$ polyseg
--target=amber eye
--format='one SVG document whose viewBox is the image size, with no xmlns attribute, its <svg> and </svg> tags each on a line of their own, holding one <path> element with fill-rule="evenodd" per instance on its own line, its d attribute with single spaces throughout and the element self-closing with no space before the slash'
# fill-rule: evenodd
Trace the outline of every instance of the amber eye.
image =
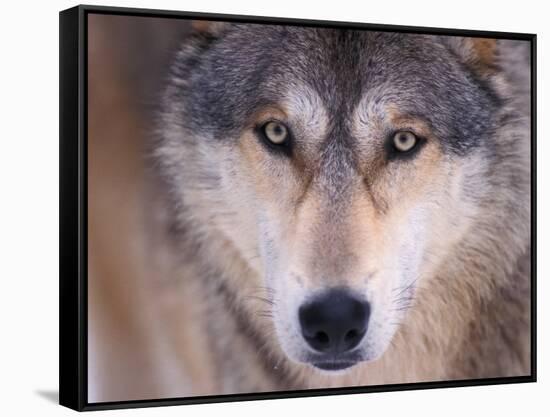
<svg viewBox="0 0 550 417">
<path fill-rule="evenodd" d="M 276 145 L 283 145 L 288 139 L 289 135 L 287 127 L 283 124 L 279 122 L 275 121 L 270 121 L 263 125 L 262 129 L 265 136 L 269 141 Z"/>
<path fill-rule="evenodd" d="M 393 139 L 393 144 L 396 150 L 400 152 L 407 152 L 413 149 L 416 145 L 418 141 L 417 137 L 413 133 L 409 131 L 399 131 L 394 134 Z"/>
</svg>

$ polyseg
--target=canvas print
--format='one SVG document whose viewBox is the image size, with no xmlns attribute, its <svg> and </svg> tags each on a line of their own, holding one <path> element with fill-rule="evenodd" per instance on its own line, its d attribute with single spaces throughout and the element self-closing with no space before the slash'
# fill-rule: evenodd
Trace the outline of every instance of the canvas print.
<svg viewBox="0 0 550 417">
<path fill-rule="evenodd" d="M 90 13 L 87 17 L 87 396 L 90 403 L 310 390 L 531 376 L 531 64 L 530 41 L 429 33 L 277 23 L 260 23 Z"/>
</svg>

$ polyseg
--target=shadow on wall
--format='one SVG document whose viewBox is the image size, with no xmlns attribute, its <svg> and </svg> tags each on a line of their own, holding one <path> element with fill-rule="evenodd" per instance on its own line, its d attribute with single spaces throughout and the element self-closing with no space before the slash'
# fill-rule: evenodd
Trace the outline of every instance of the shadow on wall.
<svg viewBox="0 0 550 417">
<path fill-rule="evenodd" d="M 35 393 L 37 395 L 52 403 L 57 404 L 59 403 L 59 391 L 57 390 L 36 390 Z"/>
</svg>

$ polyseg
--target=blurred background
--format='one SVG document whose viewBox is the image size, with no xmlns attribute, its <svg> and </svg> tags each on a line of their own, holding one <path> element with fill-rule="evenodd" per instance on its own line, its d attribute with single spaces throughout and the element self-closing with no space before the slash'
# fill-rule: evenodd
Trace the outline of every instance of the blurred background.
<svg viewBox="0 0 550 417">
<path fill-rule="evenodd" d="M 168 360 L 170 356 L 165 350 L 169 343 L 142 336 L 160 330 L 159 317 L 151 298 L 157 296 L 150 287 L 145 294 L 143 282 L 153 283 L 163 275 L 155 261 L 150 235 L 147 231 L 147 209 L 149 200 L 145 159 L 146 143 L 152 132 L 154 110 L 172 54 L 191 31 L 191 22 L 178 19 L 89 14 L 88 19 L 88 239 L 89 344 L 89 401 L 108 401 L 165 396 L 180 396 L 185 393 L 184 371 Z M 123 381 L 140 381 L 130 390 Z"/>
</svg>

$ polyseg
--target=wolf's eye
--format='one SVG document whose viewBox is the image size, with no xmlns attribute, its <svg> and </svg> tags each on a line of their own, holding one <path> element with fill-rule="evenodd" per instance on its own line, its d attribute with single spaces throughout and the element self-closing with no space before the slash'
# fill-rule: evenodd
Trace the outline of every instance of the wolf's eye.
<svg viewBox="0 0 550 417">
<path fill-rule="evenodd" d="M 269 141 L 276 145 L 283 145 L 287 140 L 289 135 L 287 127 L 283 124 L 279 122 L 274 121 L 270 121 L 263 125 L 262 129 L 265 136 Z"/>
<path fill-rule="evenodd" d="M 394 134 L 393 139 L 393 144 L 396 150 L 400 152 L 407 152 L 413 149 L 416 145 L 418 141 L 416 136 L 412 132 L 408 131 L 399 131 Z"/>
</svg>

